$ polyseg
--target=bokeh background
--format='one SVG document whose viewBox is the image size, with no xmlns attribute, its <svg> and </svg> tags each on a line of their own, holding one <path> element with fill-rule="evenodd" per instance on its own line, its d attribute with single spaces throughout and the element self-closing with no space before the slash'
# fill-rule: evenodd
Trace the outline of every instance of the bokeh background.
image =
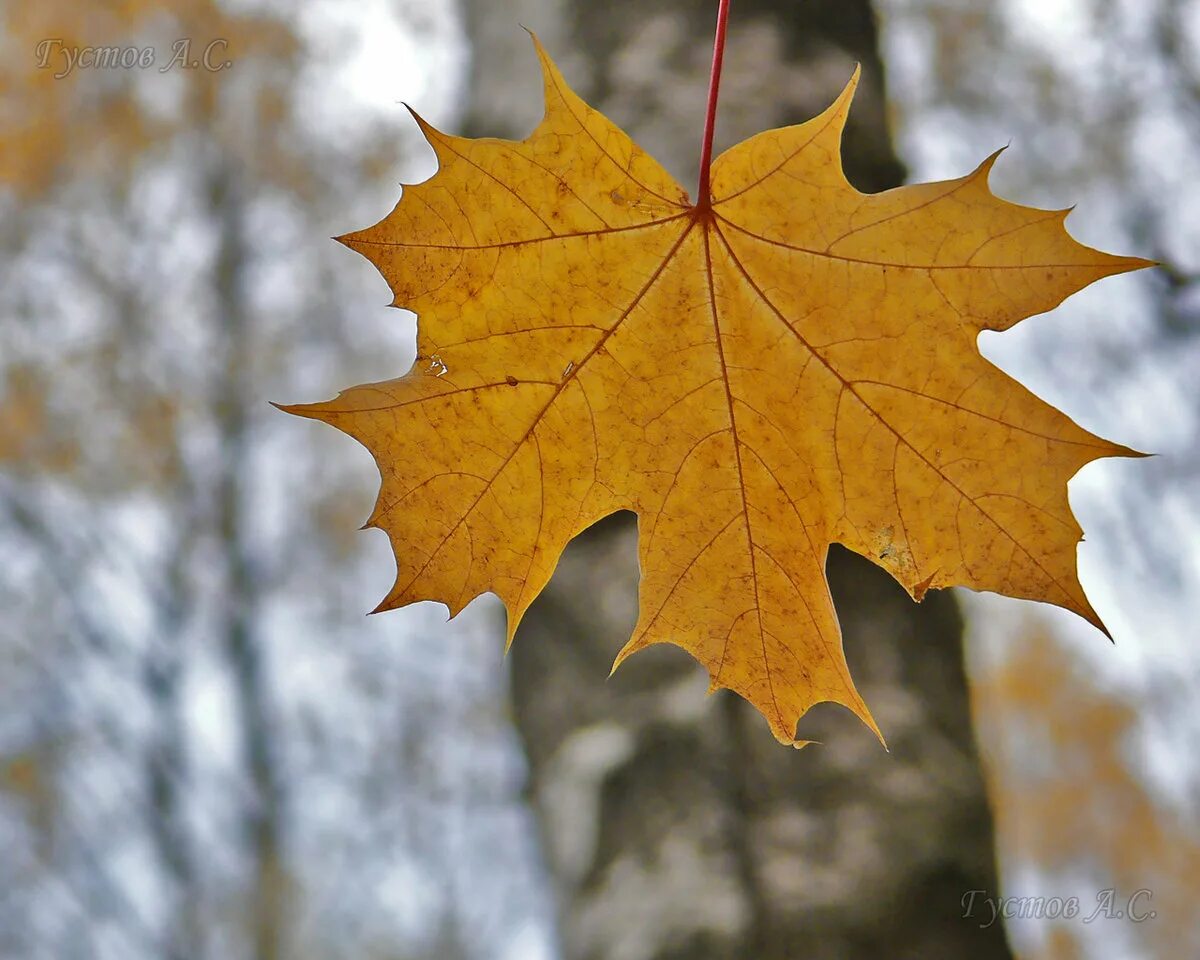
<svg viewBox="0 0 1200 960">
<path fill-rule="evenodd" d="M 984 354 L 1095 432 L 1160 456 L 1088 465 L 1070 487 L 1087 538 L 1079 552 L 1084 584 L 1116 643 L 1055 608 L 953 591 L 914 606 L 863 562 L 839 553 L 830 562 L 850 657 L 893 751 L 886 755 L 846 712 L 816 710 L 801 729 L 825 743 L 793 755 L 727 692 L 705 699 L 702 672 L 681 652 L 650 650 L 605 680 L 636 609 L 635 527 L 618 517 L 580 539 L 504 661 L 499 605 L 484 597 L 449 624 L 434 604 L 364 618 L 392 582 L 392 559 L 383 535 L 359 532 L 378 482 L 368 454 L 336 432 L 284 416 L 267 403 L 327 398 L 343 386 L 400 375 L 413 359 L 415 326 L 368 264 L 327 238 L 374 222 L 435 166 L 401 100 L 443 129 L 519 137 L 540 115 L 539 76 L 523 25 L 537 31 L 571 81 L 689 186 L 693 184 L 716 0 L 252 2 L 7 2 L 0 6 L 0 958 L 19 960 L 310 960 L 602 960 L 851 957 L 1183 958 L 1200 956 L 1200 648 L 1200 22 L 1196 0 L 733 0 L 719 143 L 819 111 L 861 60 L 867 71 L 847 143 L 847 170 L 862 189 L 961 175 L 1008 143 L 991 183 L 1003 197 L 1048 208 L 1079 204 L 1068 225 L 1084 243 L 1161 260 L 1162 268 L 1107 280 L 1006 335 L 984 334 Z M 1080 898 L 1079 918 L 962 916 L 971 889 L 988 896 Z M 152 68 L 67 68 L 63 47 L 152 47 Z M 1106 889 L 1118 910 L 1140 889 L 1153 918 L 1089 917 Z M 161 70 L 182 38 L 216 67 Z"/>
</svg>

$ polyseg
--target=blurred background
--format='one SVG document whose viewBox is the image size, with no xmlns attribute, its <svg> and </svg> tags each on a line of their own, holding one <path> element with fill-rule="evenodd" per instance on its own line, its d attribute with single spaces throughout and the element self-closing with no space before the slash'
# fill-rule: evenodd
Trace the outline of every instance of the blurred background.
<svg viewBox="0 0 1200 960">
<path fill-rule="evenodd" d="M 368 263 L 326 238 L 373 223 L 435 166 L 401 100 L 444 130 L 522 137 L 540 117 L 540 79 L 524 25 L 537 32 L 576 89 L 693 186 L 716 0 L 259 1 L 0 2 L 0 865 L 0 958 L 7 960 L 336 960 L 798 960 L 802 958 L 1183 958 L 1200 956 L 1200 647 L 1200 191 L 1200 1 L 1171 0 L 734 0 L 717 147 L 822 110 L 860 61 L 866 70 L 845 144 L 848 175 L 861 190 L 962 175 L 1007 142 L 991 184 L 1005 198 L 1050 208 L 1079 204 L 1068 225 L 1083 243 L 1162 260 L 1162 268 L 1107 280 L 1004 335 L 984 334 L 984 354 L 1096 433 L 1161 456 L 1088 465 L 1070 488 L 1087 539 L 1079 552 L 1084 584 L 1116 643 L 1056 608 L 951 590 L 916 604 L 868 562 L 835 549 L 829 566 L 852 668 L 890 744 L 889 754 L 845 710 L 815 708 L 800 728 L 822 746 L 783 751 L 756 714 L 726 691 L 706 699 L 703 671 L 681 651 L 650 649 L 604 679 L 635 618 L 637 573 L 633 519 L 614 516 L 575 541 L 504 661 L 501 610 L 489 596 L 446 625 L 443 607 L 425 604 L 366 619 L 393 579 L 385 537 L 361 532 L 378 480 L 368 454 L 344 436 L 271 409 L 403 373 L 413 358 L 415 326 Z M 88 66 L 69 57 L 83 46 L 153 49 L 151 66 Z M 1046 899 L 996 922 L 984 901 L 1002 896 Z M 1079 916 L 1057 916 L 1053 900 L 1073 897 Z"/>
</svg>

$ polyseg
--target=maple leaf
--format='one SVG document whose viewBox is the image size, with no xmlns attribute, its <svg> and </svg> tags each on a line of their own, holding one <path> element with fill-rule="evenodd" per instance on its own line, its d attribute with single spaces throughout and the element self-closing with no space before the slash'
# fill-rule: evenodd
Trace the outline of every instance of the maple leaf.
<svg viewBox="0 0 1200 960">
<path fill-rule="evenodd" d="M 712 166 L 710 194 L 697 204 L 621 130 L 575 95 L 535 38 L 545 80 L 545 118 L 526 141 L 454 138 L 416 118 L 438 158 L 437 175 L 405 190 L 395 210 L 375 226 L 339 239 L 371 260 L 392 286 L 394 304 L 419 314 L 418 360 L 403 378 L 351 388 L 330 402 L 283 408 L 333 425 L 360 441 L 375 457 L 383 482 L 369 525 L 387 531 L 397 559 L 398 578 L 378 610 L 432 598 L 456 613 L 481 592 L 495 592 L 507 606 L 509 641 L 570 539 L 602 517 L 624 509 L 638 514 L 640 619 L 616 662 L 651 643 L 675 642 L 708 667 L 712 688 L 730 688 L 758 706 L 778 740 L 792 743 L 799 717 L 820 700 L 843 703 L 879 733 L 848 672 L 824 570 L 829 546 L 836 541 L 885 567 L 917 600 L 930 588 L 959 585 L 1058 604 L 1103 628 L 1076 578 L 1076 549 L 1082 533 L 1067 503 L 1067 480 L 1096 457 L 1138 455 L 1085 431 L 981 357 L 976 336 L 1045 311 L 1097 278 L 1149 265 L 1080 246 L 1063 229 L 1066 212 L 1021 207 L 993 196 L 986 181 L 995 156 L 961 179 L 863 195 L 842 174 L 839 143 L 859 72 L 832 106 L 808 123 L 762 133 L 724 153 Z"/>
</svg>

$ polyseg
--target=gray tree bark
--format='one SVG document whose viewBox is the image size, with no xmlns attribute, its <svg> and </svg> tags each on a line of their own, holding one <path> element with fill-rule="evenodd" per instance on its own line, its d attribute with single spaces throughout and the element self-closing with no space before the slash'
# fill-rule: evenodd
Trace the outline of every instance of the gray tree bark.
<svg viewBox="0 0 1200 960">
<path fill-rule="evenodd" d="M 965 892 L 996 889 L 992 822 L 970 722 L 959 611 L 951 595 L 933 593 L 919 606 L 880 568 L 835 546 L 828 569 L 853 674 L 889 742 L 890 754 L 846 710 L 822 704 L 801 722 L 801 735 L 823 743 L 796 753 L 780 748 L 754 710 L 727 690 L 706 699 L 707 675 L 686 653 L 666 647 L 642 651 L 606 681 L 610 664 L 636 620 L 636 523 L 626 514 L 599 523 L 572 544 L 547 590 L 526 617 L 513 648 L 513 710 L 530 759 L 530 795 L 541 825 L 545 855 L 558 891 L 561 935 L 566 960 L 777 960 L 801 958 L 1009 958 L 1003 928 L 961 918 Z M 626 130 L 690 188 L 695 182 L 716 0 L 625 0 L 571 5 L 561 0 L 467 0 L 467 22 L 473 45 L 470 133 L 523 137 L 540 117 L 541 95 L 534 58 L 518 22 L 537 32 L 578 92 Z M 829 105 L 859 60 L 865 69 L 844 142 L 846 173 L 858 188 L 873 192 L 900 184 L 905 172 L 894 154 L 885 121 L 884 80 L 872 10 L 867 0 L 737 0 L 733 7 L 718 126 L 717 149 L 764 129 L 802 121 Z"/>
</svg>

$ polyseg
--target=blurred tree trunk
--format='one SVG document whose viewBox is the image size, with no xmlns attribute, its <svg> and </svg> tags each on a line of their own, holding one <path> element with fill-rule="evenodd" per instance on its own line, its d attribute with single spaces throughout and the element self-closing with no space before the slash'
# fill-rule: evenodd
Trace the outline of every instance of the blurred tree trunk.
<svg viewBox="0 0 1200 960">
<path fill-rule="evenodd" d="M 608 667 L 636 621 L 636 527 L 630 514 L 594 526 L 571 546 L 548 589 L 526 617 L 513 651 L 514 710 L 531 764 L 531 791 L 559 901 L 561 935 L 567 960 L 854 958 L 1009 958 L 1003 927 L 962 918 L 961 899 L 970 890 L 996 891 L 992 822 L 969 717 L 959 610 L 950 594 L 932 594 L 918 606 L 881 569 L 835 547 L 828 570 L 854 675 L 889 742 L 889 754 L 845 711 L 822 704 L 801 723 L 801 734 L 824 743 L 797 753 L 780 748 L 749 705 L 725 691 L 707 700 L 704 670 L 679 650 L 656 648 L 640 653 L 606 682 Z M 467 22 L 473 45 L 470 134 L 523 137 L 541 115 L 541 98 L 533 55 L 518 22 L 537 32 L 580 94 L 625 128 L 688 187 L 694 186 L 716 0 L 612 0 L 603 4 L 566 4 L 552 0 L 467 0 Z M 847 129 L 844 166 L 856 187 L 873 192 L 900 184 L 905 173 L 890 144 L 873 11 L 866 0 L 738 0 L 733 7 L 718 127 L 718 149 L 764 129 L 808 119 L 831 102 L 859 60 L 865 73 Z"/>
<path fill-rule="evenodd" d="M 214 282 L 220 313 L 221 372 L 213 400 L 220 437 L 221 459 L 216 508 L 221 548 L 227 562 L 226 603 L 219 629 L 224 653 L 231 672 L 237 712 L 238 734 L 251 790 L 242 818 L 243 846 L 249 860 L 253 886 L 247 898 L 246 921 L 255 960 L 275 960 L 282 955 L 286 900 L 283 840 L 284 784 L 274 745 L 273 693 L 262 640 L 257 629 L 264 585 L 250 537 L 251 460 L 248 411 L 254 395 L 249 358 L 254 355 L 246 264 L 250 262 L 245 221 L 247 201 L 241 191 L 238 170 L 222 165 L 210 175 L 209 195 L 218 223 L 219 235 Z"/>
</svg>

